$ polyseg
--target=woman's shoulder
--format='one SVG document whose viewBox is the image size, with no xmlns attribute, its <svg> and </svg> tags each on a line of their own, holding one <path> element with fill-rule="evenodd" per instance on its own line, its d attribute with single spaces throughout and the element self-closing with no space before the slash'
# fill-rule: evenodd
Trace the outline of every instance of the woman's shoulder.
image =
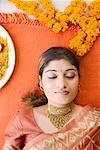
<svg viewBox="0 0 100 150">
<path fill-rule="evenodd" d="M 28 113 L 32 111 L 33 107 L 32 105 L 22 104 L 17 111 L 21 114 Z"/>
<path fill-rule="evenodd" d="M 25 126 L 26 121 L 27 123 L 27 118 L 29 118 L 27 116 L 32 116 L 28 114 L 30 113 L 31 114 L 30 112 L 31 108 L 30 106 L 25 106 L 23 105 L 22 107 L 22 104 L 14 114 L 11 119 L 10 119 L 5 131 L 5 133 L 10 133 L 8 132 L 14 131 L 15 132 L 16 131 L 17 133 L 17 129 L 22 129 L 23 127 L 24 126 Z M 32 117 L 29 117 L 30 118 Z"/>
<path fill-rule="evenodd" d="M 91 117 L 92 115 L 93 120 L 96 121 L 96 125 L 99 126 L 100 126 L 100 107 L 93 106 L 89 105 L 88 107 L 87 105 L 87 109 L 89 109 L 89 113 Z"/>
<path fill-rule="evenodd" d="M 100 107 L 94 107 L 94 105 L 91 109 L 92 113 L 100 118 Z"/>
<path fill-rule="evenodd" d="M 20 122 L 22 123 L 20 124 L 22 124 L 30 119 L 30 120 L 34 121 L 33 112 L 33 107 L 29 105 L 21 104 L 23 105 L 20 105 L 16 112 L 14 114 L 12 118 L 10 119 L 14 121 L 15 120 L 16 122 L 16 120 Z"/>
<path fill-rule="evenodd" d="M 84 108 L 96 114 L 100 115 L 100 107 L 95 106 L 91 105 L 88 105 L 84 106 Z"/>
<path fill-rule="evenodd" d="M 15 114 L 17 116 L 19 116 L 20 120 L 26 120 L 31 119 L 34 123 L 35 121 L 34 122 L 35 119 L 35 114 L 37 114 L 41 116 L 41 115 L 44 116 L 45 114 L 45 110 L 46 106 L 44 105 L 36 107 L 34 107 L 31 105 L 30 105 L 25 104 L 21 105 Z"/>
<path fill-rule="evenodd" d="M 15 120 L 19 121 L 17 120 L 21 121 L 25 118 L 27 117 L 25 116 L 33 116 L 31 115 L 32 113 L 32 106 L 24 105 L 20 105 L 22 106 L 18 106 L 20 107 L 16 110 L 18 111 L 15 111 L 11 119 L 11 121 L 17 121 Z"/>
<path fill-rule="evenodd" d="M 99 107 L 95 106 L 91 105 L 92 104 L 89 104 L 79 107 L 82 108 L 88 111 L 96 112 L 100 113 L 100 107 L 98 106 Z M 79 104 L 78 106 L 80 106 Z"/>
</svg>

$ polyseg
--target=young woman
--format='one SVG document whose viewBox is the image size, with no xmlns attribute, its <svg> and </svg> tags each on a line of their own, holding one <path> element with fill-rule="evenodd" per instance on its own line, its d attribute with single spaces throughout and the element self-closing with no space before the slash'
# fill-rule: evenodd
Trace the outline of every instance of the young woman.
<svg viewBox="0 0 100 150">
<path fill-rule="evenodd" d="M 40 97 L 35 91 L 27 95 L 23 98 L 24 102 L 28 104 L 20 109 L 14 116 L 11 120 L 6 129 L 5 134 L 5 141 L 4 145 L 3 150 L 21 150 L 19 149 L 28 150 L 100 150 L 100 109 L 93 108 L 89 106 L 83 107 L 75 104 L 74 101 L 77 94 L 80 86 L 79 81 L 80 76 L 79 73 L 79 65 L 77 60 L 75 56 L 72 52 L 65 48 L 61 47 L 52 47 L 45 51 L 40 58 L 38 71 L 39 75 L 39 86 L 43 94 Z"/>
</svg>

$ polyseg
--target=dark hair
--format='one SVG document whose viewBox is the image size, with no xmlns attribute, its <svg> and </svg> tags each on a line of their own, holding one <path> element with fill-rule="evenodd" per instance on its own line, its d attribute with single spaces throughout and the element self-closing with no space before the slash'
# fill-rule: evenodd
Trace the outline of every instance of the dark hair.
<svg viewBox="0 0 100 150">
<path fill-rule="evenodd" d="M 38 72 L 38 74 L 42 77 L 43 72 L 44 68 L 48 65 L 50 61 L 55 60 L 66 59 L 70 61 L 70 63 L 76 67 L 78 72 L 79 77 L 80 77 L 79 68 L 79 64 L 77 59 L 74 53 L 72 52 L 68 49 L 64 47 L 52 47 L 50 48 L 43 53 L 42 54 L 39 61 Z M 36 89 L 35 91 L 29 92 L 24 98 L 23 96 L 23 101 L 27 103 L 28 104 L 33 105 L 35 107 L 43 105 L 48 103 L 48 101 L 45 95 L 45 94 L 40 95 Z"/>
<path fill-rule="evenodd" d="M 72 53 L 69 49 L 62 47 L 52 47 L 50 48 L 42 54 L 39 61 L 39 65 L 38 70 L 39 70 L 39 74 L 42 78 L 42 74 L 44 69 L 48 64 L 49 62 L 53 60 L 66 59 L 70 61 L 70 63 L 76 67 L 78 71 L 78 75 L 80 76 L 79 71 L 79 64 L 77 59 L 74 53 Z"/>
</svg>

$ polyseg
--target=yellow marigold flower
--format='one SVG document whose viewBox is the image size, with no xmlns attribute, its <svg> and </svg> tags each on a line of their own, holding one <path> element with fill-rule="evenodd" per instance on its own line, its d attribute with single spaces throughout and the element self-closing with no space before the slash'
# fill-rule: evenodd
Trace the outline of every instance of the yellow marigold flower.
<svg viewBox="0 0 100 150">
<path fill-rule="evenodd" d="M 50 11 L 54 10 L 55 11 L 59 10 L 57 9 L 52 5 L 50 0 L 39 0 L 39 2 L 43 5 L 44 9 L 45 9 L 50 12 Z"/>
<path fill-rule="evenodd" d="M 52 10 L 49 12 L 49 16 L 52 18 L 54 18 L 55 12 L 56 11 Z"/>
<path fill-rule="evenodd" d="M 28 2 L 20 0 L 8 0 L 14 3 L 18 8 L 23 10 L 27 12 L 27 13 L 36 16 L 40 23 L 41 23 L 52 29 L 55 33 L 62 31 L 64 32 L 68 27 L 68 25 L 72 24 L 81 26 L 77 34 L 70 42 L 70 46 L 78 55 L 82 55 L 86 53 L 93 44 L 93 43 L 98 35 L 100 34 L 99 27 L 100 29 L 100 20 L 99 22 L 100 14 L 100 1 L 96 0 L 93 0 L 88 6 L 85 0 L 72 0 L 70 4 L 65 8 L 64 12 L 60 12 L 52 5 L 51 0 L 38 0 L 38 2 L 34 1 Z"/>
<path fill-rule="evenodd" d="M 69 15 L 72 13 L 72 8 L 73 7 L 69 6 L 65 8 L 64 13 L 64 14 Z"/>
<path fill-rule="evenodd" d="M 40 22 L 46 24 L 47 22 L 46 14 L 42 13 L 41 14 L 40 13 L 38 17 Z"/>
<path fill-rule="evenodd" d="M 68 20 L 68 16 L 65 14 L 61 12 L 59 12 L 55 14 L 55 19 L 59 20 L 61 22 L 67 22 Z"/>
<path fill-rule="evenodd" d="M 90 1 L 89 10 L 89 15 L 98 19 L 100 19 L 100 1 L 99 0 L 95 0 L 91 2 Z"/>
<path fill-rule="evenodd" d="M 43 12 L 39 9 L 35 9 L 37 10 L 33 11 L 33 15 L 36 17 L 38 17 L 40 13 L 41 13 Z"/>
<path fill-rule="evenodd" d="M 55 20 L 53 19 L 51 20 L 47 23 L 47 26 L 50 28 L 52 28 L 55 23 Z"/>
<path fill-rule="evenodd" d="M 63 32 L 68 29 L 68 26 L 66 22 L 61 22 L 62 30 Z"/>
<path fill-rule="evenodd" d="M 55 15 L 55 19 L 59 20 L 60 16 L 61 18 L 62 12 L 57 12 Z"/>
<path fill-rule="evenodd" d="M 58 33 L 61 29 L 62 27 L 60 23 L 56 22 L 53 26 L 52 30 L 56 33 Z"/>
<path fill-rule="evenodd" d="M 84 44 L 80 45 L 77 50 L 75 48 L 75 52 L 76 50 L 77 55 L 82 56 L 86 53 L 87 53 L 87 50 L 85 42 Z"/>
</svg>

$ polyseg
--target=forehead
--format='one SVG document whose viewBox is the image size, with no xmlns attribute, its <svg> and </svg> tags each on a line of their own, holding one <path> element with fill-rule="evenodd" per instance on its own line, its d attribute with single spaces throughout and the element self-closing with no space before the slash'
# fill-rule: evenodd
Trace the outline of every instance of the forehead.
<svg viewBox="0 0 100 150">
<path fill-rule="evenodd" d="M 59 70 L 57 71 L 62 70 L 72 69 L 76 69 L 76 67 L 75 66 L 71 64 L 69 60 L 61 59 L 59 60 L 54 60 L 50 61 L 46 67 L 45 66 L 44 71 L 46 71 L 51 69 L 54 70 L 52 69 L 57 70 Z"/>
</svg>

